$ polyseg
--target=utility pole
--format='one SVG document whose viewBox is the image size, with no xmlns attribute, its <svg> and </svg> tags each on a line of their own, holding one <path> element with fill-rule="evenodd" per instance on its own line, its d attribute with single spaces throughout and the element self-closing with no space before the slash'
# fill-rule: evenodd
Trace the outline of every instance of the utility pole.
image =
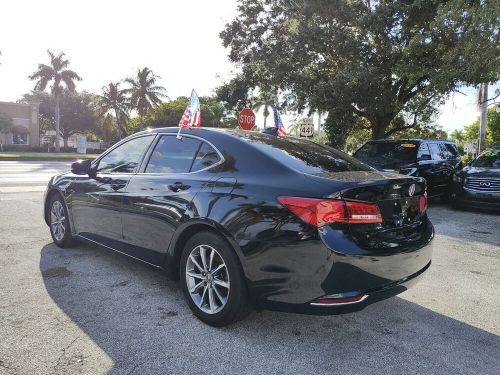
<svg viewBox="0 0 500 375">
<path fill-rule="evenodd" d="M 479 101 L 481 112 L 480 118 L 479 137 L 479 142 L 478 153 L 483 152 L 486 148 L 486 139 L 487 117 L 487 110 L 488 104 L 487 106 L 488 94 L 488 83 L 482 83 L 480 87 L 479 97 Z"/>
</svg>

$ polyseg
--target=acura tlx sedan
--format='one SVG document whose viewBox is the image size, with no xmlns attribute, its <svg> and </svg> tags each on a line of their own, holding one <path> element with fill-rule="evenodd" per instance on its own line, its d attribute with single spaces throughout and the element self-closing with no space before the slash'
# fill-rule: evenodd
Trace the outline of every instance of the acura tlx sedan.
<svg viewBox="0 0 500 375">
<path fill-rule="evenodd" d="M 430 265 L 434 229 L 426 214 L 427 201 L 425 181 L 421 178 L 377 171 L 337 150 L 306 140 L 233 130 L 183 129 L 179 139 L 176 135 L 178 128 L 161 128 L 132 135 L 112 147 L 95 160 L 75 162 L 69 172 L 53 177 L 46 190 L 44 215 L 56 245 L 67 248 L 78 239 L 92 242 L 164 269 L 170 277 L 179 280 L 189 306 L 199 319 L 214 326 L 223 326 L 245 316 L 251 305 L 285 311 L 325 314 L 336 314 L 359 310 L 374 302 L 400 293 L 414 283 Z"/>
</svg>

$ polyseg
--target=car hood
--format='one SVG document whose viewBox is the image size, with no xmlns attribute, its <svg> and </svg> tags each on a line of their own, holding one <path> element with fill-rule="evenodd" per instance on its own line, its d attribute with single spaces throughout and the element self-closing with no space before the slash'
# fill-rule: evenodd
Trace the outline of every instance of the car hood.
<svg viewBox="0 0 500 375">
<path fill-rule="evenodd" d="M 487 178 L 500 178 L 500 168 L 481 168 L 469 166 L 466 166 L 462 171 L 464 175 L 464 176 L 468 177 Z"/>
</svg>

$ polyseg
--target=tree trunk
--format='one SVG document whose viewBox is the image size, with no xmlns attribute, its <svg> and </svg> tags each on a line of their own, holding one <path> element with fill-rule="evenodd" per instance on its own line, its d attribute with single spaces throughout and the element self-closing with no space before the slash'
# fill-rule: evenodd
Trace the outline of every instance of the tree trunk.
<svg viewBox="0 0 500 375">
<path fill-rule="evenodd" d="M 380 118 L 378 116 L 374 119 L 369 119 L 371 125 L 372 137 L 373 140 L 381 139 L 385 138 L 385 134 L 392 120 L 393 119 L 388 117 L 390 116 L 387 116 Z"/>
<path fill-rule="evenodd" d="M 63 137 L 63 144 L 64 146 L 62 147 L 67 148 L 68 148 L 68 137 Z"/>
<path fill-rule="evenodd" d="M 268 128 L 267 127 L 267 121 L 268 114 L 266 115 L 265 113 L 264 115 L 264 129 Z"/>
<path fill-rule="evenodd" d="M 59 95 L 56 95 L 55 100 L 56 104 L 55 105 L 55 113 L 56 129 L 55 146 L 55 150 L 57 153 L 60 152 L 60 100 Z"/>
<path fill-rule="evenodd" d="M 319 110 L 318 112 L 318 127 L 317 134 L 320 135 L 321 131 L 321 124 L 322 114 Z"/>
<path fill-rule="evenodd" d="M 122 129 L 119 119 L 118 112 L 118 111 L 115 107 L 115 114 L 116 122 L 118 131 L 118 135 L 121 141 L 124 135 Z"/>
<path fill-rule="evenodd" d="M 486 148 L 486 140 L 487 120 L 487 116 L 488 112 L 487 108 L 488 92 L 488 83 L 483 83 L 480 90 L 479 101 L 481 110 L 480 117 L 479 138 L 479 142 L 478 153 L 483 152 Z"/>
</svg>

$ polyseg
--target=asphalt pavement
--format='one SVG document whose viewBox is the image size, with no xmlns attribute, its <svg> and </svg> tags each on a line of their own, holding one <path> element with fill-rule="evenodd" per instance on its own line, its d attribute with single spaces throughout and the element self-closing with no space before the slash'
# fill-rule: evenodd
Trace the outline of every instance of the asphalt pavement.
<svg viewBox="0 0 500 375">
<path fill-rule="evenodd" d="M 161 272 L 108 250 L 85 244 L 64 251 L 54 246 L 42 217 L 42 191 L 51 174 L 68 168 L 69 162 L 0 162 L 0 374 L 364 374 L 500 374 L 500 216 L 477 212 L 455 211 L 442 204 L 432 202 L 428 212 L 436 228 L 433 264 L 419 284 L 397 297 L 372 305 L 360 312 L 344 315 L 321 317 L 256 310 L 245 320 L 221 329 L 210 327 L 195 319 L 188 308 L 176 282 L 169 281 Z"/>
</svg>

